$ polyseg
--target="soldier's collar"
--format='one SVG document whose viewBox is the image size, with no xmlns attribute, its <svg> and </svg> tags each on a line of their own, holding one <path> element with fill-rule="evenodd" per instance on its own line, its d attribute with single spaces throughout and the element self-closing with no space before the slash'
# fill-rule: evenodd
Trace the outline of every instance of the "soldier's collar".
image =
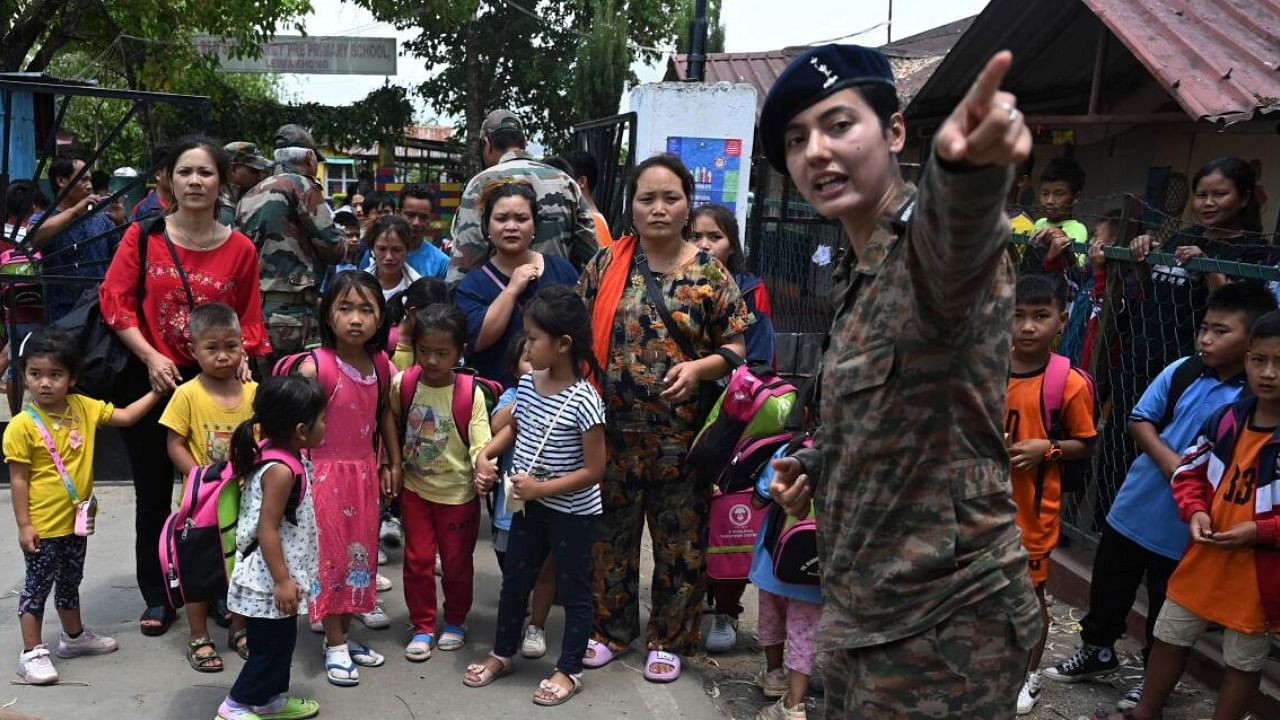
<svg viewBox="0 0 1280 720">
<path fill-rule="evenodd" d="M 512 148 L 506 152 L 499 158 L 498 163 L 502 163 L 517 159 L 524 159 L 530 157 L 526 150 L 519 148 Z"/>
<path fill-rule="evenodd" d="M 893 212 L 882 219 L 853 266 L 855 271 L 867 275 L 876 275 L 888 254 L 904 233 L 914 211 L 917 193 L 916 187 L 910 183 L 904 183 Z"/>
</svg>

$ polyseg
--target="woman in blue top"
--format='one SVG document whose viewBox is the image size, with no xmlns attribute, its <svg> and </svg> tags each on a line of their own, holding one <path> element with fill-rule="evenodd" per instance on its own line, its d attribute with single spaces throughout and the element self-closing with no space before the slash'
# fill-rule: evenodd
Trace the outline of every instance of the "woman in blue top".
<svg viewBox="0 0 1280 720">
<path fill-rule="evenodd" d="M 578 274 L 566 259 L 534 252 L 530 247 L 535 233 L 537 199 L 532 186 L 524 181 L 493 182 L 483 190 L 480 200 L 482 211 L 482 227 L 493 249 L 493 255 L 481 268 L 466 275 L 456 290 L 455 302 L 468 318 L 468 342 L 467 361 L 481 376 L 499 381 L 507 388 L 515 384 L 506 360 L 508 344 L 523 330 L 523 308 L 543 284 L 576 286 Z"/>
<path fill-rule="evenodd" d="M 745 272 L 744 254 L 740 240 L 737 220 L 732 211 L 722 205 L 706 204 L 695 209 L 690 216 L 691 241 L 700 249 L 711 254 L 728 268 L 738 286 L 749 311 L 755 316 L 756 320 L 746 331 L 746 360 L 773 366 L 775 352 L 775 333 L 771 320 L 771 308 L 765 286 L 761 278 Z"/>
</svg>

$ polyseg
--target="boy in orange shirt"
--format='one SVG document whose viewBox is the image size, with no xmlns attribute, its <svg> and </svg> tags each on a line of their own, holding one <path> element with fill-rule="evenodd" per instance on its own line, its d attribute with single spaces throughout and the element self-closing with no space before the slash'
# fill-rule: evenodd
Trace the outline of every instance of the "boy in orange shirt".
<svg viewBox="0 0 1280 720">
<path fill-rule="evenodd" d="M 1017 507 L 1016 521 L 1029 557 L 1029 569 L 1042 608 L 1043 632 L 1029 659 L 1028 674 L 1017 700 L 1018 715 L 1030 713 L 1040 695 L 1039 665 L 1045 645 L 1049 620 L 1044 588 L 1048 573 L 1048 557 L 1058 543 L 1063 462 L 1091 458 L 1096 434 L 1092 380 L 1050 350 L 1067 319 L 1065 281 L 1058 275 L 1023 275 L 1017 282 L 1005 428 L 1012 468 L 1012 494 Z"/>
<path fill-rule="evenodd" d="M 1280 482 L 1277 465 L 1277 444 L 1280 440 L 1280 312 L 1269 312 L 1253 325 L 1245 366 L 1252 397 L 1246 396 L 1212 414 L 1172 477 L 1172 489 L 1181 517 L 1188 522 L 1192 541 L 1169 582 L 1167 598 L 1154 627 L 1156 641 L 1149 660 L 1142 699 L 1132 711 L 1112 716 L 1118 720 L 1160 718 L 1165 701 L 1183 673 L 1192 646 L 1211 623 L 1224 626 L 1223 656 L 1225 668 L 1213 720 L 1233 720 L 1243 717 L 1258 691 L 1261 669 L 1269 654 L 1273 628 L 1280 624 Z"/>
</svg>

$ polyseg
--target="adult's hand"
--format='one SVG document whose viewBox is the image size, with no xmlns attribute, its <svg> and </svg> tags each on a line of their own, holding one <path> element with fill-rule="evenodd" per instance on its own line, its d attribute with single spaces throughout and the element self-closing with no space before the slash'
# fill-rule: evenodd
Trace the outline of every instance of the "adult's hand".
<svg viewBox="0 0 1280 720">
<path fill-rule="evenodd" d="M 175 389 L 180 381 L 181 376 L 175 363 L 167 357 L 158 352 L 154 352 L 146 357 L 145 362 L 147 368 L 150 385 L 155 392 L 165 394 Z"/>
<path fill-rule="evenodd" d="M 802 519 L 808 515 L 812 498 L 812 491 L 808 483 L 808 478 L 800 461 L 791 457 L 771 460 L 774 474 L 769 486 L 770 495 L 789 515 Z"/>
<path fill-rule="evenodd" d="M 531 263 L 520 266 L 513 271 L 510 282 L 507 287 L 508 290 L 518 296 L 522 294 L 527 288 L 529 284 L 539 277 L 539 272 L 536 265 Z"/>
<path fill-rule="evenodd" d="M 1144 262 L 1150 252 L 1159 248 L 1160 244 L 1147 234 L 1143 234 L 1134 238 L 1130 243 L 1130 248 L 1135 262 Z"/>
<path fill-rule="evenodd" d="M 701 379 L 698 373 L 698 369 L 692 361 L 685 361 L 672 366 L 664 377 L 665 388 L 660 395 L 669 402 L 676 403 L 681 402 L 689 398 L 698 385 Z"/>
<path fill-rule="evenodd" d="M 1030 154 L 1032 139 L 1021 112 L 1016 108 L 1016 99 L 1012 94 L 998 90 L 1012 63 L 1012 53 L 1006 50 L 995 54 L 980 73 L 966 96 L 957 106 L 939 129 L 935 137 L 935 150 L 941 159 L 954 163 L 964 162 L 975 165 L 1008 165 L 1020 163 Z"/>
</svg>

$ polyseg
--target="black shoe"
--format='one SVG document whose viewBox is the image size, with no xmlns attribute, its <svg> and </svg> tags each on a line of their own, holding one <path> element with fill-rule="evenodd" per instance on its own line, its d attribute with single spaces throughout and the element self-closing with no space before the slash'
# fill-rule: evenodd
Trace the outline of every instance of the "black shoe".
<svg viewBox="0 0 1280 720">
<path fill-rule="evenodd" d="M 1074 655 L 1043 671 L 1043 677 L 1057 682 L 1072 683 L 1088 680 L 1114 672 L 1120 666 L 1113 648 L 1084 644 Z"/>
</svg>

